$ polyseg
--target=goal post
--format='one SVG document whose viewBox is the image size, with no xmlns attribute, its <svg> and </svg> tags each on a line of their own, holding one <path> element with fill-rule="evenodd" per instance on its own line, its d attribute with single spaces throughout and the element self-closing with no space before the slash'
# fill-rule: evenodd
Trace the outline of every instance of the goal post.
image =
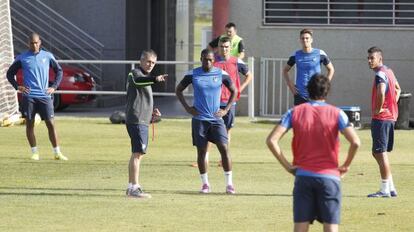
<svg viewBox="0 0 414 232">
<path fill-rule="evenodd" d="M 13 61 L 14 57 L 13 48 L 13 41 L 11 20 L 10 13 L 10 5 L 9 0 L 0 0 L 0 120 L 7 118 L 19 113 L 18 108 L 18 104 L 16 91 L 8 81 L 6 77 L 6 73 L 10 65 Z"/>
</svg>

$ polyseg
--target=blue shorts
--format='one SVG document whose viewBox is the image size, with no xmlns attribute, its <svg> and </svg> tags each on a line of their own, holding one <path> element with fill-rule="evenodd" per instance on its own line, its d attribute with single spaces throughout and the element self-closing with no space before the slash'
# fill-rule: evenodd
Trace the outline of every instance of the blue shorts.
<svg viewBox="0 0 414 232">
<path fill-rule="evenodd" d="M 307 222 L 313 223 L 315 219 L 321 223 L 336 224 L 340 224 L 341 194 L 340 181 L 332 178 L 304 176 L 296 176 L 293 194 L 294 198 L 293 201 L 294 223 Z"/>
<path fill-rule="evenodd" d="M 54 118 L 54 112 L 53 101 L 52 99 L 48 97 L 40 98 L 35 98 L 24 96 L 23 95 L 21 106 L 23 117 L 27 119 L 28 120 L 34 120 L 35 116 L 37 112 L 40 116 L 42 120 L 49 120 L 53 118 Z"/>
<path fill-rule="evenodd" d="M 230 109 L 226 115 L 222 117 L 222 118 L 227 129 L 230 129 L 234 127 L 235 119 L 235 117 L 236 105 L 232 105 Z M 220 106 L 221 109 L 223 109 L 226 107 L 224 106 Z"/>
<path fill-rule="evenodd" d="M 225 127 L 224 123 L 222 119 L 210 121 L 203 120 L 199 120 L 192 118 L 192 137 L 193 145 L 199 147 L 206 147 L 208 142 L 211 142 L 217 144 L 228 144 L 228 140 L 227 131 Z"/>
<path fill-rule="evenodd" d="M 294 104 L 295 106 L 305 103 L 310 101 L 308 99 L 303 97 L 299 94 L 295 94 L 297 95 L 294 95 Z"/>
<path fill-rule="evenodd" d="M 371 124 L 371 132 L 373 144 L 372 147 L 372 152 L 375 154 L 379 153 L 390 152 L 393 150 L 394 138 L 394 122 L 392 121 L 380 120 L 372 119 Z"/>
<path fill-rule="evenodd" d="M 147 125 L 135 124 L 126 124 L 126 126 L 129 136 L 131 140 L 131 152 L 134 153 L 138 153 L 145 154 L 148 144 L 148 127 Z"/>
</svg>

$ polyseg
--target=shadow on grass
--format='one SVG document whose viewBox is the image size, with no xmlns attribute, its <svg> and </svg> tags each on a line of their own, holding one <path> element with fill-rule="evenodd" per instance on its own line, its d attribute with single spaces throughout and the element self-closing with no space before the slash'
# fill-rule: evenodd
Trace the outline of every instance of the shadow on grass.
<svg viewBox="0 0 414 232">
<path fill-rule="evenodd" d="M 0 190 L 4 189 L 5 190 L 28 190 L 37 191 L 41 190 L 52 191 L 124 191 L 120 189 L 107 189 L 103 188 L 99 189 L 95 188 L 59 188 L 47 187 L 43 188 L 37 187 L 0 187 Z"/>
<path fill-rule="evenodd" d="M 179 161 L 159 162 L 148 162 L 142 165 L 149 166 L 182 166 L 192 168 L 197 168 L 197 167 L 192 165 L 196 163 L 196 160 L 190 160 L 186 161 Z M 236 161 L 232 161 L 232 164 L 235 165 L 262 165 L 266 164 L 267 166 L 268 164 L 272 165 L 276 163 L 272 161 L 266 162 L 252 162 L 240 161 L 242 162 Z M 220 162 L 216 161 L 210 161 L 209 168 L 222 168 L 222 166 L 219 166 L 218 163 Z"/>
<path fill-rule="evenodd" d="M 272 119 L 274 118 L 270 119 L 271 118 L 267 119 L 259 119 L 255 121 L 251 122 L 253 123 L 262 124 L 270 124 L 275 125 L 279 123 L 280 121 L 280 119 Z"/>
<path fill-rule="evenodd" d="M 102 189 L 94 188 L 50 188 L 22 187 L 0 187 L 0 196 L 4 195 L 9 196 L 71 196 L 78 197 L 76 196 L 97 197 L 120 197 L 124 196 L 124 189 L 115 189 L 107 188 L 109 189 L 101 188 Z M 239 192 L 234 195 L 230 195 L 223 192 L 213 192 L 206 194 L 202 194 L 197 191 L 181 190 L 169 190 L 151 189 L 147 189 L 146 193 L 147 192 L 151 194 L 170 195 L 182 195 L 205 196 L 222 196 L 226 195 L 230 197 L 292 197 L 292 194 L 274 193 L 255 193 Z M 343 198 L 366 198 L 366 195 L 343 195 Z M 1 190 L 12 190 L 10 191 L 2 192 Z M 114 192 L 119 192 L 119 194 L 110 194 Z M 31 191 L 39 191 L 37 192 L 29 192 Z M 101 192 L 99 193 L 92 193 L 94 192 Z M 22 192 L 26 190 L 27 192 Z"/>
<path fill-rule="evenodd" d="M 209 196 L 220 196 L 227 195 L 230 197 L 244 196 L 261 197 L 259 196 L 267 197 L 271 196 L 276 197 L 290 197 L 293 195 L 289 194 L 280 194 L 260 193 L 249 193 L 237 192 L 237 193 L 233 195 L 222 192 L 211 192 L 207 194 L 202 194 L 197 191 L 175 190 L 177 191 L 159 190 L 153 190 L 151 191 L 152 192 L 148 191 L 150 193 L 165 194 L 169 194 L 188 195 Z"/>
<path fill-rule="evenodd" d="M 8 157 L 5 158 L 12 160 L 17 160 L 16 164 L 23 164 L 38 165 L 40 166 L 45 165 L 49 166 L 54 165 L 63 165 L 68 166 L 75 165 L 77 166 L 81 165 L 86 166 L 92 165 L 90 166 L 111 165 L 125 165 L 126 161 L 103 160 L 70 160 L 68 161 L 54 160 L 53 157 L 44 159 L 39 160 L 41 161 L 36 161 L 30 160 L 26 158 Z"/>
<path fill-rule="evenodd" d="M 98 197 L 119 196 L 123 194 L 125 190 L 117 189 L 107 189 L 85 188 L 54 188 L 46 187 L 48 188 L 26 187 L 0 187 L 0 196 L 4 195 L 13 196 L 73 196 L 77 197 L 79 196 L 94 197 Z M 119 191 L 121 194 L 109 194 L 115 191 Z M 1 190 L 10 190 L 4 192 Z"/>
<path fill-rule="evenodd" d="M 83 196 L 93 197 L 112 196 L 124 196 L 124 189 L 108 189 L 86 188 L 47 188 L 25 187 L 0 187 L 0 197 L 1 195 L 18 196 Z M 147 192 L 152 194 L 171 195 L 186 195 L 209 196 L 222 196 L 227 195 L 230 197 L 244 196 L 245 197 L 292 197 L 292 194 L 282 194 L 260 193 L 245 193 L 241 192 L 234 195 L 230 195 L 223 192 L 212 192 L 208 194 L 201 194 L 197 191 L 177 190 L 155 190 L 147 189 L 146 193 Z M 110 194 L 113 192 L 119 192 L 119 194 Z M 4 192 L 2 190 L 10 190 Z M 101 192 L 99 193 L 92 193 L 94 192 Z"/>
<path fill-rule="evenodd" d="M 17 192 L 19 193 L 13 192 L 0 192 L 0 196 L 8 195 L 11 196 L 58 196 L 71 197 L 69 196 L 76 197 L 80 197 L 78 196 L 87 197 L 109 197 L 107 196 L 116 197 L 123 196 L 125 195 L 115 194 L 103 194 L 83 193 L 71 193 L 51 192 Z"/>
<path fill-rule="evenodd" d="M 73 160 L 65 161 L 55 160 L 51 157 L 46 159 L 41 159 L 40 161 L 36 161 L 30 160 L 25 157 L 3 157 L 11 160 L 19 160 L 18 164 L 47 165 L 78 165 L 87 166 L 92 165 L 90 166 L 111 165 L 127 165 L 127 158 L 125 161 L 117 160 L 116 161 L 112 160 Z M 194 167 L 193 164 L 197 161 L 195 160 L 186 160 L 164 161 L 147 161 L 142 165 L 149 166 L 171 166 Z M 273 165 L 275 163 L 272 161 L 255 162 L 247 161 L 233 161 L 232 164 L 235 165 L 260 165 L 269 164 Z M 217 165 L 218 161 L 210 161 L 210 168 L 216 167 L 223 168 Z"/>
</svg>

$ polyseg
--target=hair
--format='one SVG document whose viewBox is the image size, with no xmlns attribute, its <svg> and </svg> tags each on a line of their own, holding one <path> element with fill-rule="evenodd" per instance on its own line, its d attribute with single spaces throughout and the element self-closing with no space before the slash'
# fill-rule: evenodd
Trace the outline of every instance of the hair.
<svg viewBox="0 0 414 232">
<path fill-rule="evenodd" d="M 310 29 L 304 28 L 306 29 L 302 29 L 300 32 L 300 36 L 302 36 L 304 34 L 308 34 L 312 36 L 313 36 L 313 31 Z"/>
<path fill-rule="evenodd" d="M 225 28 L 229 28 L 234 27 L 236 30 L 236 24 L 232 22 L 230 22 L 226 24 L 225 27 Z"/>
<path fill-rule="evenodd" d="M 310 99 L 317 100 L 325 99 L 330 91 L 330 87 L 331 85 L 329 80 L 325 75 L 321 74 L 314 74 L 308 84 L 307 89 L 309 93 Z"/>
<path fill-rule="evenodd" d="M 201 52 L 201 57 L 202 57 L 206 56 L 211 53 L 212 54 L 214 55 L 214 52 L 213 51 L 206 48 L 207 49 L 203 49 Z"/>
<path fill-rule="evenodd" d="M 223 37 L 221 37 L 219 41 L 220 44 L 224 43 L 229 42 L 231 43 L 231 39 L 229 37 L 225 36 Z"/>
<path fill-rule="evenodd" d="M 382 55 L 382 50 L 378 47 L 374 46 L 370 48 L 369 47 L 368 52 L 369 54 L 376 53 L 380 53 L 381 57 Z"/>
<path fill-rule="evenodd" d="M 153 57 L 157 57 L 157 55 L 155 51 L 151 49 L 146 49 L 148 50 L 143 50 L 140 56 L 140 58 L 141 60 L 148 57 L 153 56 Z"/>
</svg>

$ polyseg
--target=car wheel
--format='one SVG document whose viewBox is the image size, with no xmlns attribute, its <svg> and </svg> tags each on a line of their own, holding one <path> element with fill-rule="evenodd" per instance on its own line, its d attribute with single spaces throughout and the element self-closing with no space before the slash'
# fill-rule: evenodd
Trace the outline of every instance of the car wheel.
<svg viewBox="0 0 414 232">
<path fill-rule="evenodd" d="M 60 104 L 60 95 L 58 94 L 53 94 L 53 102 L 54 110 L 57 110 Z"/>
<path fill-rule="evenodd" d="M 70 105 L 66 105 L 62 104 L 60 97 L 60 94 L 54 94 L 53 97 L 53 109 L 56 111 L 62 110 L 68 107 Z"/>
<path fill-rule="evenodd" d="M 60 104 L 58 109 L 57 110 L 59 111 L 67 108 L 69 105 L 66 105 Z"/>
<path fill-rule="evenodd" d="M 53 97 L 53 102 L 54 110 L 57 111 L 62 110 L 68 107 L 68 105 L 65 105 L 61 103 L 61 98 L 60 94 L 54 94 Z"/>
</svg>

